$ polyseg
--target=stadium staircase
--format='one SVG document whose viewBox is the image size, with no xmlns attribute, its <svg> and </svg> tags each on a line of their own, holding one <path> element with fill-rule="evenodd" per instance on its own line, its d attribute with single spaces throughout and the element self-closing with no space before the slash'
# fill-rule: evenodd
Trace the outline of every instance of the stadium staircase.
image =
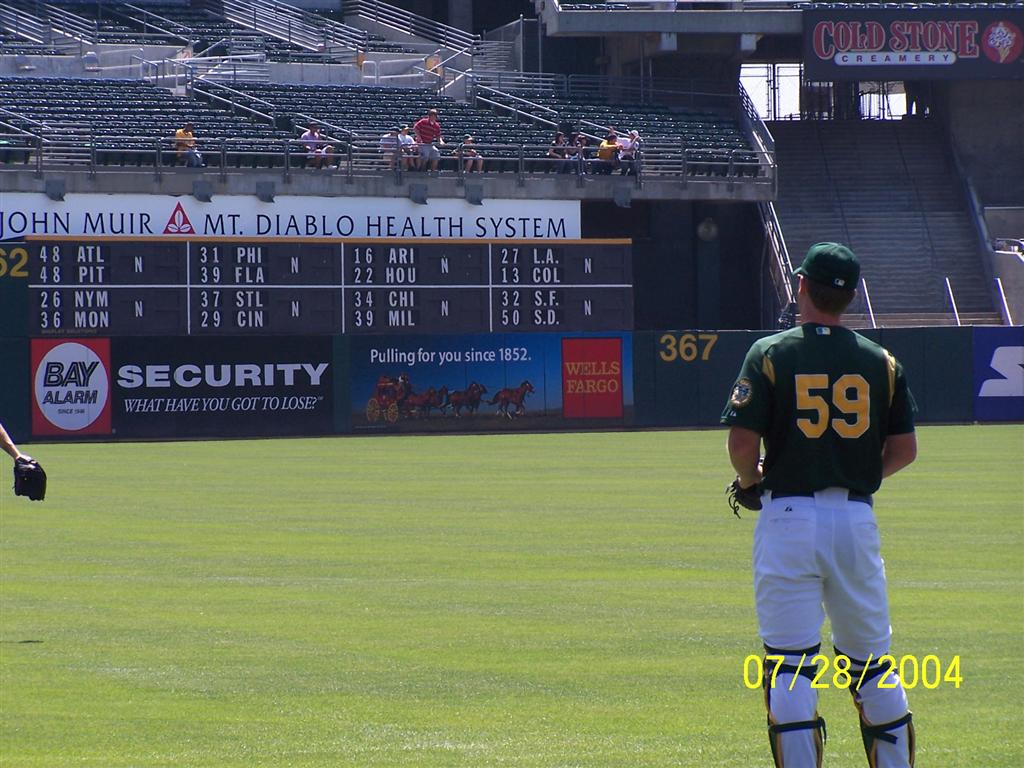
<svg viewBox="0 0 1024 768">
<path fill-rule="evenodd" d="M 941 128 L 927 120 L 898 121 L 781 121 L 768 124 L 775 140 L 779 172 L 778 214 L 791 258 L 797 263 L 812 243 L 829 239 L 848 243 L 859 256 L 873 313 L 891 325 L 955 322 L 946 282 L 947 276 L 962 320 L 999 323 L 977 246 L 978 242 L 962 191 L 963 185 L 949 159 Z M 868 315 L 863 289 L 853 312 Z"/>
<path fill-rule="evenodd" d="M 512 43 L 504 41 L 488 41 L 466 31 L 434 20 L 379 0 L 342 0 L 341 15 L 347 23 L 363 28 L 382 39 L 408 50 L 439 54 L 448 65 L 463 69 L 488 69 L 508 71 L 512 65 Z"/>
</svg>

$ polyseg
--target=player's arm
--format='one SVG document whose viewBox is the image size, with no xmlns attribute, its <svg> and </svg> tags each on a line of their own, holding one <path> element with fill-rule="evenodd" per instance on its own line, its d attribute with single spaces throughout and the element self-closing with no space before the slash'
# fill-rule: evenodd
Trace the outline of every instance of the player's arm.
<svg viewBox="0 0 1024 768">
<path fill-rule="evenodd" d="M 761 481 L 762 475 L 759 464 L 761 435 L 755 431 L 741 426 L 732 426 L 729 431 L 727 443 L 727 448 L 731 463 L 739 478 L 741 487 L 747 488 Z"/>
<path fill-rule="evenodd" d="M 917 408 L 902 367 L 890 353 L 886 352 L 890 373 L 891 401 L 890 405 L 886 439 L 882 451 L 882 477 L 886 478 L 905 468 L 915 460 L 917 455 L 917 443 L 914 428 L 914 418 Z"/>
<path fill-rule="evenodd" d="M 882 451 L 882 477 L 886 478 L 892 475 L 911 464 L 917 457 L 917 444 L 915 431 L 902 434 L 888 435 Z"/>
<path fill-rule="evenodd" d="M 16 460 L 21 457 L 26 456 L 20 452 L 4 428 L 2 424 L 0 424 L 0 446 L 11 458 Z"/>
</svg>

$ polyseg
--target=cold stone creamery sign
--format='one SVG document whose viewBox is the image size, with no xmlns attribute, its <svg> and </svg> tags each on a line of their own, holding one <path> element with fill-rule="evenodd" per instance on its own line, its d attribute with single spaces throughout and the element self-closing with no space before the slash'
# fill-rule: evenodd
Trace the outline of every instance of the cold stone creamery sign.
<svg viewBox="0 0 1024 768">
<path fill-rule="evenodd" d="M 265 203 L 251 196 L 216 196 L 207 204 L 186 196 L 142 195 L 67 194 L 64 201 L 54 201 L 39 193 L 5 193 L 0 199 L 0 240 L 19 239 L 29 235 L 177 236 L 188 238 L 222 236 L 273 237 L 300 237 L 510 239 L 534 238 L 557 239 L 580 238 L 580 202 L 557 200 L 485 200 L 482 205 L 472 205 L 461 199 L 437 198 L 422 206 L 404 198 L 363 198 L 278 196 L 273 203 Z"/>
<path fill-rule="evenodd" d="M 1024 9 L 918 9 L 902 9 L 816 9 L 803 13 L 805 78 L 814 81 L 857 80 L 991 79 L 1015 79 L 1024 77 Z"/>
</svg>

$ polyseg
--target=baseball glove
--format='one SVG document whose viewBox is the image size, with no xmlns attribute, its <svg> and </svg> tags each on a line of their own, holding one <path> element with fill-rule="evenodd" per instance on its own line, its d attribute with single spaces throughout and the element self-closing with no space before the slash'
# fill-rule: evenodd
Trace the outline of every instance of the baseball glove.
<svg viewBox="0 0 1024 768">
<path fill-rule="evenodd" d="M 45 498 L 47 478 L 42 466 L 36 461 L 28 457 L 22 457 L 15 460 L 14 471 L 14 491 L 16 495 L 26 496 L 33 501 L 41 500 Z"/>
<path fill-rule="evenodd" d="M 754 511 L 761 510 L 761 486 L 758 482 L 745 488 L 740 485 L 738 476 L 726 488 L 727 501 L 734 515 L 740 518 L 739 507 Z"/>
</svg>

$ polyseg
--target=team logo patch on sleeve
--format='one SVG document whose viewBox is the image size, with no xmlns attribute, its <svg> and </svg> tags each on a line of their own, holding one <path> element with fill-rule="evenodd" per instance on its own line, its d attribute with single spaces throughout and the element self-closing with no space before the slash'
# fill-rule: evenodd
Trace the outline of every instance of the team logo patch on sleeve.
<svg viewBox="0 0 1024 768">
<path fill-rule="evenodd" d="M 752 391 L 751 382 L 745 378 L 741 378 L 734 385 L 730 398 L 730 405 L 736 408 L 741 408 L 747 405 L 752 398 Z"/>
</svg>

